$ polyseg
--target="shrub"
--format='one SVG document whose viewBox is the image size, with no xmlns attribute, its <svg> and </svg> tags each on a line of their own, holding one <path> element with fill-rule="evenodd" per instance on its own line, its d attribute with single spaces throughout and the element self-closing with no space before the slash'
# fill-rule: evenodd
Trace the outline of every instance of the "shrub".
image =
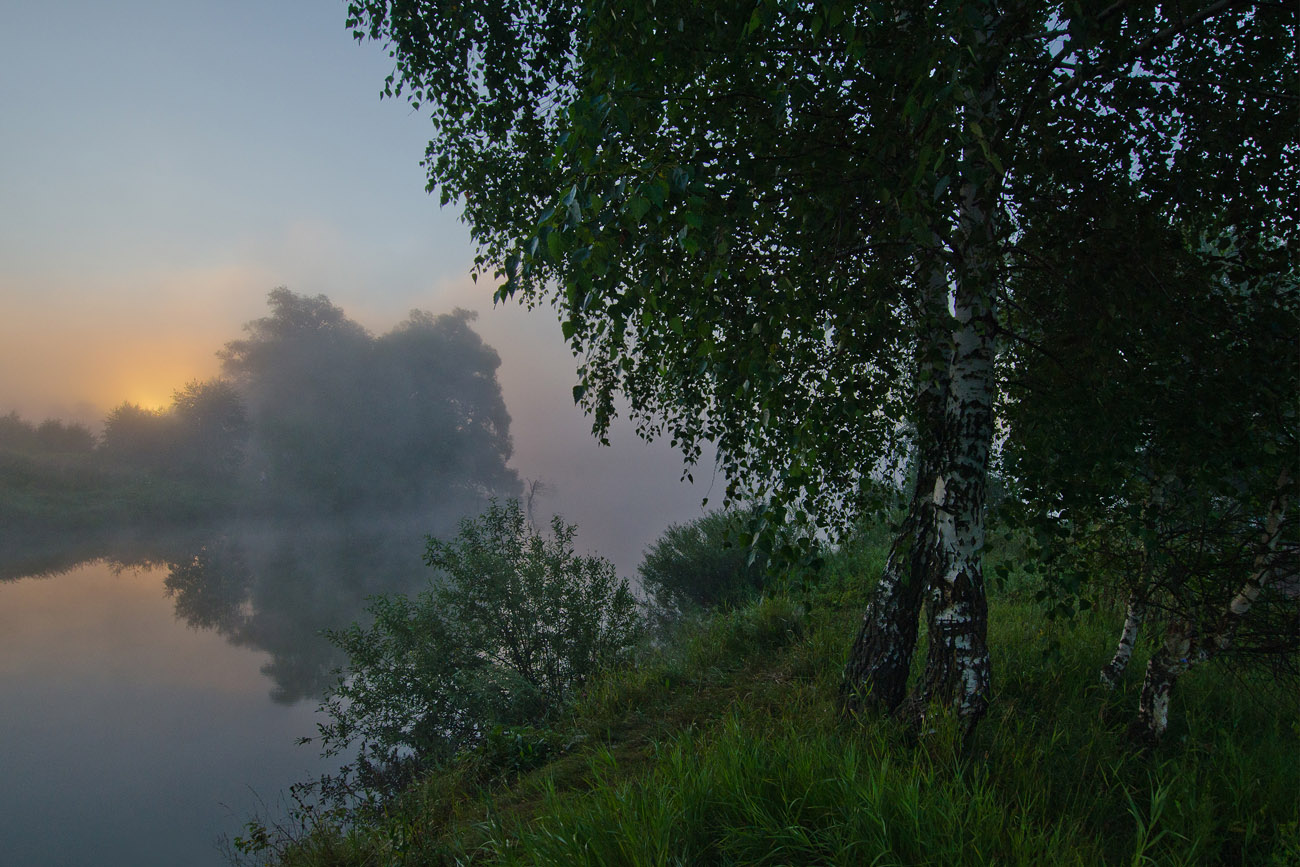
<svg viewBox="0 0 1300 867">
<path fill-rule="evenodd" d="M 644 588 L 661 607 L 672 609 L 692 606 L 711 607 L 743 601 L 763 586 L 767 569 L 766 558 L 756 556 L 751 562 L 748 547 L 742 541 L 747 521 L 746 513 L 734 511 L 713 511 L 689 523 L 670 525 L 660 538 L 647 549 L 638 571 Z"/>
<path fill-rule="evenodd" d="M 495 727 L 524 725 L 544 717 L 596 671 L 624 660 L 638 636 L 641 614 L 626 581 L 618 578 L 612 564 L 601 557 L 575 555 L 573 541 L 577 529 L 555 516 L 548 539 L 529 524 L 517 499 L 499 505 L 495 500 L 481 517 L 461 521 L 458 536 L 450 542 L 429 539 L 425 561 L 441 572 L 442 581 L 416 597 L 376 597 L 372 602 L 373 626 L 356 626 L 329 635 L 350 660 L 321 706 L 332 719 L 319 727 L 326 754 L 334 755 L 357 743 L 361 744 L 355 780 L 366 793 L 395 791 L 417 771 L 478 743 Z"/>
</svg>

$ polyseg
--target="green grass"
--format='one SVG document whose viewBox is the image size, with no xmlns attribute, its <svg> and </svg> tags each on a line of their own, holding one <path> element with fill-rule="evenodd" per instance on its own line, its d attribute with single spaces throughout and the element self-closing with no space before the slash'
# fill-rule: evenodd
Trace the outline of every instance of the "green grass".
<svg viewBox="0 0 1300 867">
<path fill-rule="evenodd" d="M 841 665 L 863 603 L 863 582 L 841 575 L 814 595 L 770 598 L 693 623 L 631 670 L 615 672 L 592 684 L 564 717 L 543 728 L 509 732 L 425 780 L 381 811 L 354 823 L 299 813 L 291 831 L 268 836 L 246 862 L 291 865 L 733 865 L 748 864 L 1003 865 L 1300 865 L 1300 722 L 1262 686 L 1215 669 L 1196 669 L 1178 687 L 1171 730 L 1159 750 L 1138 753 L 1124 734 L 1136 706 L 1141 657 L 1118 693 L 1104 692 L 1096 681 L 1121 620 L 1115 612 L 1089 612 L 1069 623 L 1051 623 L 1031 603 L 1005 597 L 991 602 L 990 638 L 995 665 L 995 700 L 968 753 L 959 754 L 955 726 L 943 723 L 918 740 L 892 719 L 840 719 L 834 701 Z M 880 559 L 856 552 L 864 564 Z"/>
</svg>

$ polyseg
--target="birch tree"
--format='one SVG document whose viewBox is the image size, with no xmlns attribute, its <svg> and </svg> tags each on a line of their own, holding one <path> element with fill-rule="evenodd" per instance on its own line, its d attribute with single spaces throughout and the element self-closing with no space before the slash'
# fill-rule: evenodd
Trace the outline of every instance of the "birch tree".
<svg viewBox="0 0 1300 867">
<path fill-rule="evenodd" d="M 1167 727 L 1172 688 L 1183 672 L 1213 659 L 1265 665 L 1279 673 L 1293 673 L 1300 656 L 1300 601 L 1289 583 L 1289 553 L 1298 537 L 1289 512 L 1300 449 L 1295 395 L 1300 393 L 1300 362 L 1294 340 L 1300 332 L 1300 286 L 1292 251 L 1273 241 L 1256 246 L 1196 241 L 1134 212 L 1152 208 L 1111 200 L 1104 206 L 1114 226 L 1081 243 L 1109 265 L 1064 280 L 1051 302 L 1027 288 L 1018 295 L 1021 329 L 1055 348 L 1056 358 L 1021 352 L 1005 413 L 1012 433 L 1007 462 L 1027 512 L 1053 516 L 1036 522 L 1056 592 L 1086 599 L 1109 592 L 1127 596 L 1126 615 L 1114 655 L 1100 674 L 1105 685 L 1120 683 L 1148 615 L 1160 620 L 1133 730 L 1144 741 L 1158 741 Z M 1112 311 L 1080 334 L 1078 309 L 1069 299 Z"/>
<path fill-rule="evenodd" d="M 836 531 L 870 504 L 865 479 L 911 450 L 916 473 L 910 508 L 848 658 L 843 693 L 845 707 L 905 708 L 918 719 L 934 701 L 954 706 L 970 730 L 986 710 L 991 682 L 982 563 L 985 488 L 998 387 L 995 360 L 1028 200 L 1048 185 L 1081 188 L 1133 174 L 1146 195 L 1166 195 L 1190 178 L 1214 174 L 1196 160 L 1215 157 L 1213 135 L 1239 136 L 1199 106 L 1197 90 L 1168 84 L 1207 53 L 1230 53 L 1239 63 L 1224 73 L 1254 88 L 1260 69 L 1276 79 L 1294 16 L 1267 4 L 1211 2 L 1193 12 L 1155 3 L 1119 2 L 1094 11 L 1076 3 L 669 0 L 469 0 L 455 4 L 355 0 L 348 21 L 357 36 L 386 42 L 396 65 L 385 90 L 428 112 L 434 127 L 425 165 L 443 203 L 459 203 L 479 248 L 478 273 L 498 279 L 497 298 L 554 305 L 578 365 L 574 394 L 602 438 L 617 410 L 625 406 L 644 437 L 669 437 L 692 466 L 712 442 L 732 499 L 761 494 L 769 527 L 791 519 Z M 930 638 L 926 671 L 911 700 L 904 701 L 922 599 Z M 1211 133 L 1189 135 L 1189 122 L 1204 115 Z M 1185 166 L 1169 155 L 1180 148 L 1196 152 Z"/>
</svg>

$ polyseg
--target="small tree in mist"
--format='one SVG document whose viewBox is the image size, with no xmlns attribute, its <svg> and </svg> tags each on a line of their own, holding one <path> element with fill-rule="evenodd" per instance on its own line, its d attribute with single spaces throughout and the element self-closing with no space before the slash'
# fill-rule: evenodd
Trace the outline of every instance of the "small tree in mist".
<svg viewBox="0 0 1300 867">
<path fill-rule="evenodd" d="M 39 448 L 46 453 L 57 454 L 73 454 L 82 455 L 92 453 L 96 442 L 94 434 L 84 425 L 77 423 L 66 423 L 57 419 L 46 419 L 36 429 L 36 438 Z"/>
<path fill-rule="evenodd" d="M 0 450 L 40 454 L 88 454 L 94 449 L 96 440 L 89 428 L 79 423 L 66 423 L 58 419 L 46 419 L 38 425 L 21 418 L 15 410 L 4 416 L 0 416 Z"/>
<path fill-rule="evenodd" d="M 766 575 L 766 558 L 758 557 L 751 560 L 743 535 L 747 525 L 745 513 L 735 511 L 714 511 L 690 522 L 671 525 L 646 551 L 638 570 L 642 585 L 661 607 L 672 610 L 692 605 L 707 607 L 740 601 L 761 587 Z"/>
<path fill-rule="evenodd" d="M 321 706 L 332 719 L 319 727 L 327 756 L 360 744 L 358 764 L 347 771 L 365 791 L 382 793 L 396 789 L 415 772 L 480 741 L 495 726 L 529 723 L 545 716 L 597 671 L 626 659 L 639 633 L 641 620 L 635 597 L 607 559 L 574 553 L 576 527 L 555 516 L 549 537 L 532 528 L 518 499 L 492 503 L 480 517 L 462 521 L 453 541 L 429 540 L 425 561 L 441 572 L 442 581 L 416 597 L 376 597 L 369 609 L 375 620 L 370 627 L 354 625 L 329 637 L 348 654 L 348 664 Z"/>
<path fill-rule="evenodd" d="M 144 472 L 205 485 L 218 481 L 234 482 L 241 468 L 249 436 L 248 414 L 242 398 L 230 382 L 218 378 L 205 381 L 193 380 L 174 392 L 171 405 L 163 410 L 151 410 L 125 401 L 106 416 L 99 454 L 111 465 L 138 472 Z M 70 439 L 68 434 L 57 430 L 53 432 L 62 440 Z M 47 429 L 48 421 L 37 433 Z"/>
<path fill-rule="evenodd" d="M 100 445 L 100 453 L 113 465 L 152 472 L 165 473 L 173 467 L 177 451 L 178 439 L 174 417 L 168 413 L 151 410 L 129 402 L 124 402 L 109 412 L 105 419 Z"/>
<path fill-rule="evenodd" d="M 173 393 L 171 412 L 178 428 L 180 465 L 186 472 L 209 478 L 233 478 L 241 468 L 250 432 L 247 409 L 242 399 L 232 384 L 222 379 L 213 379 L 205 382 L 194 380 Z"/>
</svg>

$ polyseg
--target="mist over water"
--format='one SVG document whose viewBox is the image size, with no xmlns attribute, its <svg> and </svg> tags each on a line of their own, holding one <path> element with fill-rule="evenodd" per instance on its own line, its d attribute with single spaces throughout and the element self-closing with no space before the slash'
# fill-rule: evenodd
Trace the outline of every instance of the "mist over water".
<svg viewBox="0 0 1300 867">
<path fill-rule="evenodd" d="M 159 570 L 129 569 L 116 571 L 103 561 L 87 563 L 50 580 L 9 581 L 0 586 L 0 737 L 7 746 L 0 753 L 0 863 L 18 865 L 196 865 L 223 864 L 215 845 L 220 834 L 236 833 L 250 812 L 278 806 L 279 793 L 291 782 L 329 770 L 310 747 L 294 747 L 294 739 L 314 730 L 314 703 L 276 704 L 267 700 L 266 653 L 229 643 L 213 631 L 196 631 L 174 615 L 175 605 L 162 591 Z"/>
<path fill-rule="evenodd" d="M 0 736 L 10 747 L 0 753 L 0 830 L 5 864 L 171 865 L 221 863 L 211 843 L 221 834 L 234 835 L 255 811 L 276 814 L 287 786 L 336 767 L 295 739 L 315 735 L 315 703 L 343 660 L 321 633 L 363 619 L 367 596 L 420 591 L 431 577 L 422 560 L 425 533 L 438 525 L 418 514 L 310 522 L 243 523 L 203 528 L 157 528 L 156 536 L 107 539 L 58 560 L 59 539 L 30 540 L 24 552 L 9 544 L 0 595 Z M 16 577 L 27 570 L 45 577 Z"/>
<path fill-rule="evenodd" d="M 17 748 L 0 752 L 0 864 L 195 865 L 223 863 L 212 843 L 221 835 L 234 836 L 255 812 L 277 816 L 286 787 L 336 768 L 296 739 L 316 735 L 315 705 L 345 660 L 323 633 L 367 620 L 367 600 L 377 594 L 417 594 L 433 576 L 422 560 L 428 535 L 451 537 L 460 519 L 478 514 L 489 500 L 532 492 L 537 524 L 577 504 L 580 550 L 612 554 L 622 574 L 631 575 L 642 549 L 668 522 L 645 521 L 648 514 L 673 515 L 658 484 L 645 484 L 648 451 L 595 450 L 582 419 L 563 403 L 532 438 L 532 454 L 566 455 L 536 475 L 514 468 L 511 421 L 497 376 L 501 356 L 475 333 L 472 313 L 413 313 L 388 332 L 375 336 L 326 299 L 279 289 L 269 295 L 270 310 L 221 351 L 223 378 L 178 384 L 170 406 L 156 410 L 125 402 L 108 414 L 101 434 L 72 423 L 0 417 L 0 737 Z M 570 427 L 560 434 L 554 424 L 567 411 Z"/>
<path fill-rule="evenodd" d="M 253 322 L 221 352 L 226 379 L 179 384 L 170 407 L 160 411 L 125 402 L 110 413 L 98 439 L 82 426 L 3 417 L 0 431 L 0 739 L 10 746 L 0 754 L 0 864 L 164 865 L 222 863 L 212 844 L 220 834 L 234 835 L 255 811 L 277 816 L 284 789 L 335 767 L 295 740 L 315 734 L 315 705 L 344 659 L 323 634 L 364 620 L 369 596 L 418 593 L 430 579 L 423 555 L 427 535 L 449 535 L 492 497 L 519 494 L 522 485 L 511 467 L 510 419 L 495 376 L 500 357 L 470 328 L 471 314 L 413 314 L 385 335 L 374 337 L 326 299 L 275 290 L 269 315 Z"/>
</svg>

